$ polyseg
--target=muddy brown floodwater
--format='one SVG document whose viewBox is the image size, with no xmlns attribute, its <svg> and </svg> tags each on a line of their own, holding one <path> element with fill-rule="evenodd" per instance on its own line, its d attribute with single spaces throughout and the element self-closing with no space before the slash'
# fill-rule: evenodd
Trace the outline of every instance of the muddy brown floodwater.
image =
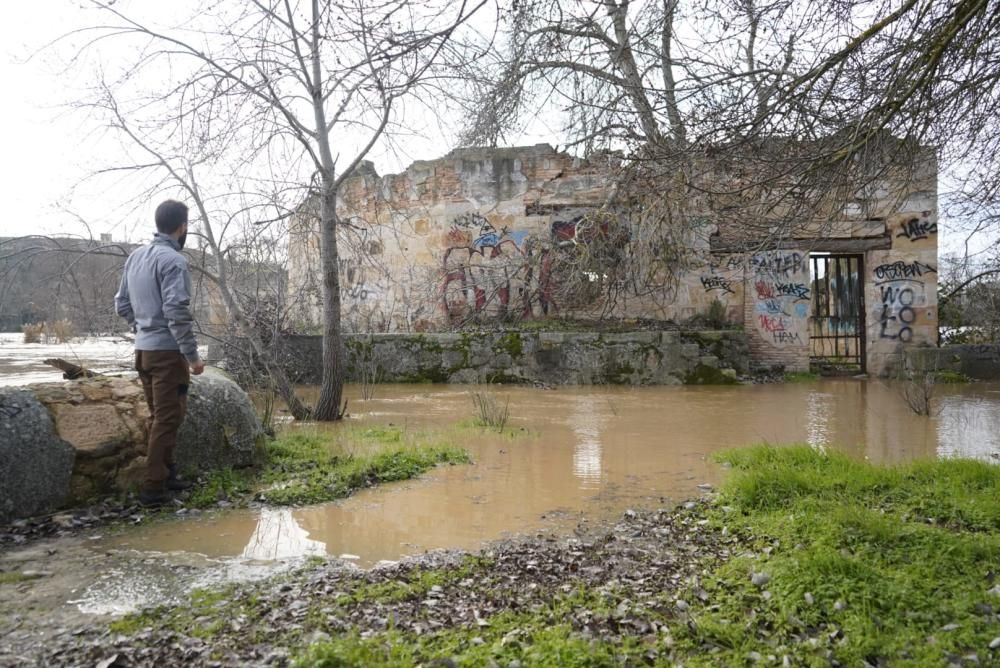
<svg viewBox="0 0 1000 668">
<path fill-rule="evenodd" d="M 364 491 L 341 502 L 299 509 L 241 511 L 161 524 L 100 542 L 94 547 L 166 552 L 189 551 L 212 557 L 270 560 L 307 555 L 349 555 L 362 566 L 438 548 L 476 548 L 484 542 L 517 533 L 567 530 L 580 521 L 598 522 L 620 514 L 625 509 L 698 495 L 702 484 L 717 484 L 722 473 L 709 457 L 716 450 L 764 441 L 773 443 L 806 442 L 816 447 L 841 449 L 876 462 L 897 462 L 923 457 L 959 455 L 982 458 L 1000 457 L 1000 385 L 980 384 L 940 387 L 940 415 L 931 419 L 911 414 L 895 387 L 882 382 L 841 379 L 807 384 L 693 388 L 671 387 L 640 388 L 586 387 L 545 390 L 511 387 L 495 390 L 501 401 L 509 397 L 513 428 L 524 430 L 515 438 L 471 429 L 453 429 L 456 422 L 473 416 L 469 386 L 379 386 L 375 400 L 351 399 L 352 424 L 391 424 L 410 430 L 445 429 L 471 451 L 476 464 L 434 470 L 419 479 Z"/>
</svg>

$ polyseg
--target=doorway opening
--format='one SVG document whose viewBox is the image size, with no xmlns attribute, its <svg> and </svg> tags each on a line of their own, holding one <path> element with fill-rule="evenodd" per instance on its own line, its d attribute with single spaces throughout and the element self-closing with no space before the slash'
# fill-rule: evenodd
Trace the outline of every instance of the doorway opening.
<svg viewBox="0 0 1000 668">
<path fill-rule="evenodd" d="M 810 320 L 810 366 L 813 371 L 828 375 L 865 373 L 865 321 L 863 273 L 863 256 L 814 253 L 810 256 L 812 267 L 812 314 Z"/>
</svg>

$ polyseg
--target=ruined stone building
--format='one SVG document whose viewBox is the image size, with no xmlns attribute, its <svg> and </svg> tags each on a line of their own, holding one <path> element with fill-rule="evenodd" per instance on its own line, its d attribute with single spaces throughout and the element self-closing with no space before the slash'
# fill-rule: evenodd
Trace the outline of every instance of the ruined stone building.
<svg viewBox="0 0 1000 668">
<path fill-rule="evenodd" d="M 901 348 L 937 344 L 937 234 L 936 167 L 932 156 L 899 179 L 888 177 L 850 200 L 836 203 L 837 211 L 821 225 L 806 221 L 767 243 L 750 243 L 738 222 L 692 226 L 684 238 L 690 247 L 683 259 L 662 262 L 671 280 L 639 263 L 660 251 L 639 248 L 645 235 L 628 211 L 607 211 L 614 155 L 582 160 L 543 145 L 504 149 L 460 148 L 439 159 L 412 163 L 402 174 L 379 176 L 368 163 L 347 181 L 340 194 L 342 294 L 345 329 L 350 332 L 446 332 L 467 323 L 493 324 L 558 318 L 644 320 L 706 323 L 721 316 L 748 334 L 754 364 L 802 371 L 816 366 L 881 373 L 891 366 Z M 320 281 L 316 217 L 303 213 L 291 228 L 288 293 L 299 329 L 319 331 Z"/>
</svg>

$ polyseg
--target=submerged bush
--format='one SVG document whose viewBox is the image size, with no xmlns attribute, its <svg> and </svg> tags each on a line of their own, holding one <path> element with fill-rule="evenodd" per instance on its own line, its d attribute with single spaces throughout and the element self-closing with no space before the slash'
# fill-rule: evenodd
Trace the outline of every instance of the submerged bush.
<svg viewBox="0 0 1000 668">
<path fill-rule="evenodd" d="M 23 342 L 27 344 L 36 343 L 40 343 L 45 327 L 43 323 L 37 323 L 33 324 L 26 324 L 22 326 L 23 338 Z"/>
</svg>

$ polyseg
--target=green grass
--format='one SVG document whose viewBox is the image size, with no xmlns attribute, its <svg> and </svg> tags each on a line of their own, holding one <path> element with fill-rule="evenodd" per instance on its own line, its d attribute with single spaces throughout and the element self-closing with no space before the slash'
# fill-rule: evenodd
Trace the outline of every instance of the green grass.
<svg viewBox="0 0 1000 668">
<path fill-rule="evenodd" d="M 203 639 L 210 639 L 225 628 L 233 619 L 242 618 L 245 622 L 257 619 L 261 615 L 256 596 L 241 597 L 236 586 L 231 585 L 220 589 L 196 589 L 192 591 L 187 605 L 170 607 L 163 606 L 129 614 L 111 622 L 108 629 L 114 634 L 133 635 L 147 628 L 162 627 Z"/>
<path fill-rule="evenodd" d="M 9 584 L 17 584 L 34 579 L 33 577 L 20 572 L 4 572 L 0 573 L 0 585 Z"/>
<path fill-rule="evenodd" d="M 950 370 L 942 370 L 934 372 L 934 378 L 936 383 L 947 384 L 957 384 L 968 383 L 972 381 L 972 379 L 961 372 Z"/>
<path fill-rule="evenodd" d="M 706 519 L 718 529 L 724 526 L 744 537 L 745 552 L 711 568 L 701 582 L 705 601 L 691 591 L 689 617 L 648 613 L 644 619 L 668 626 L 668 633 L 653 644 L 640 637 L 626 637 L 621 644 L 595 643 L 581 637 L 567 621 L 580 608 L 605 613 L 617 603 L 605 593 L 578 590 L 570 594 L 556 593 L 542 608 L 493 616 L 487 628 L 456 627 L 421 636 L 390 631 L 367 637 L 346 634 L 303 650 L 296 664 L 299 668 L 377 665 L 394 666 L 433 665 L 433 661 L 448 657 L 460 666 L 506 665 L 515 658 L 527 666 L 610 666 L 632 664 L 707 666 L 748 665 L 756 654 L 779 665 L 786 655 L 792 665 L 829 666 L 832 658 L 842 665 L 938 666 L 948 664 L 948 657 L 973 653 L 989 664 L 989 644 L 1000 629 L 988 606 L 998 607 L 988 593 L 1000 561 L 1000 468 L 972 461 L 955 460 L 919 463 L 899 468 L 882 468 L 804 447 L 775 448 L 763 446 L 725 453 L 719 458 L 734 468 L 718 503 Z M 413 583 L 384 583 L 363 594 L 394 601 L 414 595 Z M 764 588 L 751 584 L 752 573 L 765 572 L 772 578 Z"/>
<path fill-rule="evenodd" d="M 522 438 L 538 436 L 538 431 L 521 426 L 506 426 L 502 431 L 498 431 L 495 427 L 490 427 L 482 424 L 476 416 L 457 421 L 453 426 L 454 431 L 459 438 L 468 438 L 470 433 L 475 436 L 487 435 L 491 437 L 502 436 L 512 440 Z"/>
<path fill-rule="evenodd" d="M 433 434 L 409 433 L 397 427 L 374 427 L 362 429 L 345 429 L 335 437 L 326 432 L 292 431 L 280 435 L 265 445 L 262 465 L 256 470 L 223 470 L 212 473 L 189 497 L 188 505 L 195 507 L 208 507 L 220 500 L 230 500 L 238 504 L 253 497 L 274 505 L 299 505 L 320 503 L 343 498 L 364 487 L 413 478 L 438 465 L 469 463 L 470 457 L 466 450 L 442 442 Z"/>
<path fill-rule="evenodd" d="M 988 594 L 1000 562 L 1000 467 L 964 460 L 924 462 L 898 468 L 883 468 L 856 461 L 838 453 L 823 454 L 807 447 L 777 448 L 763 446 L 727 452 L 719 458 L 735 469 L 721 496 L 722 508 L 712 512 L 712 521 L 747 537 L 748 554 L 731 559 L 702 583 L 711 604 L 692 609 L 692 624 L 678 628 L 678 647 L 690 653 L 688 665 L 727 665 L 743 662 L 750 653 L 791 657 L 793 665 L 828 665 L 830 657 L 845 665 L 947 665 L 949 656 L 976 652 L 982 658 L 1000 628 L 987 607 L 999 603 Z M 769 574 L 770 601 L 750 580 L 753 572 Z M 711 646 L 718 652 L 709 659 L 698 653 Z"/>
<path fill-rule="evenodd" d="M 818 381 L 820 377 L 819 373 L 809 372 L 787 372 L 782 376 L 785 383 L 810 383 Z"/>
</svg>

